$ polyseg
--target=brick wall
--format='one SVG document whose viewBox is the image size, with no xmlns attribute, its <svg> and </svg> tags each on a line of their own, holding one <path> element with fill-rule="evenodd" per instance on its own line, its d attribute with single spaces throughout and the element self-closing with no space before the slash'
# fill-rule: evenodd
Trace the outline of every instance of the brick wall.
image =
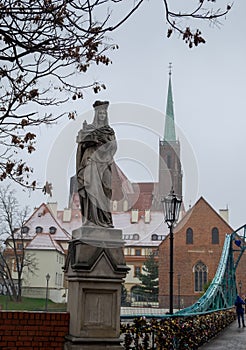
<svg viewBox="0 0 246 350">
<path fill-rule="evenodd" d="M 69 313 L 28 312 L 5 311 L 0 311 L 0 350 L 40 350 L 44 349 L 55 350 L 63 350 L 64 344 L 64 338 L 69 332 Z"/>
<path fill-rule="evenodd" d="M 200 261 L 208 267 L 208 280 L 212 281 L 218 266 L 222 251 L 226 234 L 232 232 L 233 230 L 202 197 L 180 222 L 174 231 L 174 271 L 173 278 L 174 284 L 173 288 L 174 296 L 174 308 L 178 308 L 178 297 L 180 297 L 181 307 L 186 307 L 194 303 L 200 297 L 200 293 L 194 291 L 194 265 Z M 170 267 L 169 262 L 170 243 L 169 237 L 161 243 L 159 250 L 159 298 L 160 306 L 165 308 L 169 306 L 169 271 Z M 219 244 L 212 244 L 212 236 L 211 234 L 213 227 L 217 227 L 219 232 Z M 186 244 L 186 230 L 191 227 L 193 231 L 193 244 Z M 246 291 L 246 282 L 245 289 Z"/>
</svg>

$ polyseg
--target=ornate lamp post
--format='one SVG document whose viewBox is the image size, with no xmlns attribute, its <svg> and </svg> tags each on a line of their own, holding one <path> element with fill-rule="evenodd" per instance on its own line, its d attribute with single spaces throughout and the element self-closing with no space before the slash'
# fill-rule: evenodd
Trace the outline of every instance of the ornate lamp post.
<svg viewBox="0 0 246 350">
<path fill-rule="evenodd" d="M 169 295 L 170 299 L 169 304 L 169 313 L 173 315 L 173 272 L 174 274 L 173 267 L 173 242 L 174 238 L 173 233 L 173 228 L 179 217 L 180 208 L 182 201 L 182 199 L 178 199 L 173 190 L 172 188 L 169 195 L 161 200 L 163 207 L 165 221 L 170 231 L 169 240 L 170 238 L 170 262 L 169 283 Z"/>
<path fill-rule="evenodd" d="M 180 311 L 181 307 L 181 299 L 180 301 L 181 297 L 181 275 L 179 274 L 177 275 L 178 279 L 178 308 Z"/>
<path fill-rule="evenodd" d="M 47 311 L 48 307 L 48 288 L 50 277 L 49 273 L 47 273 L 46 276 L 46 283 L 47 281 L 46 288 L 46 292 L 45 307 L 45 311 Z"/>
</svg>

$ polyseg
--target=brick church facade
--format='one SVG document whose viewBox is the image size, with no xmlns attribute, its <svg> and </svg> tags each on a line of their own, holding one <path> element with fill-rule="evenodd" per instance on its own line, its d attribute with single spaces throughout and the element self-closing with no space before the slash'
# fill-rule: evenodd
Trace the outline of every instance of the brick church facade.
<svg viewBox="0 0 246 350">
<path fill-rule="evenodd" d="M 218 266 L 224 243 L 225 235 L 234 231 L 219 213 L 218 214 L 202 196 L 192 208 L 190 208 L 174 229 L 174 273 L 173 277 L 174 283 L 174 309 L 186 307 L 194 303 L 200 297 L 205 285 L 212 281 Z M 163 308 L 168 308 L 169 304 L 169 234 L 159 246 L 159 305 Z"/>
</svg>

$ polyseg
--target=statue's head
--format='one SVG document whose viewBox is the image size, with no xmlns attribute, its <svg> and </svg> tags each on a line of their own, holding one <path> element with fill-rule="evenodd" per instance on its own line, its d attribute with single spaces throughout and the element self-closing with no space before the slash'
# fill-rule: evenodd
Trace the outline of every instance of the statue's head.
<svg viewBox="0 0 246 350">
<path fill-rule="evenodd" d="M 93 124 L 96 128 L 104 126 L 109 124 L 108 117 L 107 108 L 108 110 L 109 102 L 107 101 L 95 101 L 95 103 L 93 105 L 95 112 L 94 121 L 93 119 Z"/>
</svg>

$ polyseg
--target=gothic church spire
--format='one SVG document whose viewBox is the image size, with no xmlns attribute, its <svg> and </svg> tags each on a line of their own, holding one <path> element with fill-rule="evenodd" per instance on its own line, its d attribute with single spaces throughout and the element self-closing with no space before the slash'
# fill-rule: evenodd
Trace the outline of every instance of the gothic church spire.
<svg viewBox="0 0 246 350">
<path fill-rule="evenodd" d="M 170 62 L 169 67 L 169 79 L 168 92 L 166 110 L 165 128 L 164 133 L 164 141 L 169 142 L 176 141 L 175 125 L 174 120 L 174 112 L 173 103 L 172 88 L 171 77 L 172 73 L 171 69 L 172 67 Z"/>
</svg>

